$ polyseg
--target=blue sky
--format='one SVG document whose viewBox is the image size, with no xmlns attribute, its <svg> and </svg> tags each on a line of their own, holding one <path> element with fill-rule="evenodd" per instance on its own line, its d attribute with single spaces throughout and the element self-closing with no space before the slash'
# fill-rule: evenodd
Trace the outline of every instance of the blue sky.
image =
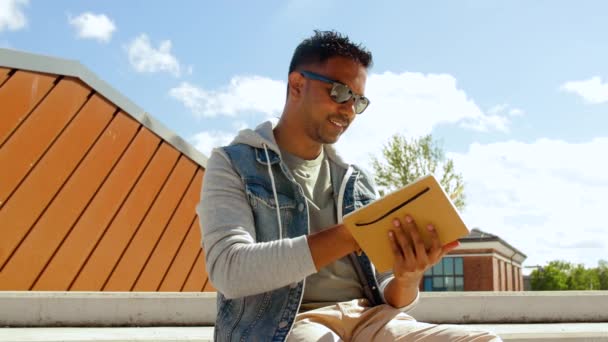
<svg viewBox="0 0 608 342">
<path fill-rule="evenodd" d="M 499 235 L 528 255 L 527 265 L 543 264 L 558 258 L 593 266 L 608 252 L 608 227 L 602 214 L 608 206 L 608 157 L 608 47 L 606 43 L 608 3 L 601 1 L 376 1 L 267 1 L 261 2 L 145 1 L 52 1 L 0 0 L 0 46 L 77 60 L 207 155 L 213 145 L 227 143 L 240 128 L 256 126 L 259 122 L 280 115 L 284 100 L 286 73 L 293 48 L 314 29 L 337 29 L 371 49 L 376 63 L 369 74 L 366 92 L 373 103 L 337 144 L 347 158 L 370 169 L 369 160 L 395 132 L 414 137 L 432 132 L 465 176 L 468 205 L 463 214 L 468 225 Z"/>
</svg>

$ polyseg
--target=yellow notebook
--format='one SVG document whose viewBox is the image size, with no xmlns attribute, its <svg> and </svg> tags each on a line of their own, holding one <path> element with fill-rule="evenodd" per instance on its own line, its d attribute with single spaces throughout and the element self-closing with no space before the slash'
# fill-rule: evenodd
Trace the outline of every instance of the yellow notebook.
<svg viewBox="0 0 608 342">
<path fill-rule="evenodd" d="M 469 230 L 461 218 L 457 210 L 441 186 L 433 175 L 427 175 L 402 188 L 391 193 L 373 202 L 366 206 L 344 216 L 343 223 L 349 230 L 361 248 L 368 256 L 378 271 L 383 272 L 392 269 L 394 260 L 388 236 L 389 230 L 393 229 L 392 220 L 398 218 L 403 221 L 406 215 L 410 215 L 414 219 L 427 248 L 431 247 L 431 239 L 430 234 L 426 229 L 427 224 L 433 224 L 437 232 L 442 245 L 449 243 L 469 234 Z"/>
</svg>

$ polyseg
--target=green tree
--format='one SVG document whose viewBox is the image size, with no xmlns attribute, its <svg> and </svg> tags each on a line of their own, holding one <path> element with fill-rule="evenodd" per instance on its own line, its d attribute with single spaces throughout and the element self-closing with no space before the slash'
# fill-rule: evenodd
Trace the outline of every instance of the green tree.
<svg viewBox="0 0 608 342">
<path fill-rule="evenodd" d="M 573 267 L 570 271 L 568 282 L 568 290 L 600 290 L 600 285 L 599 277 L 597 269 L 586 269 L 582 263 Z"/>
<path fill-rule="evenodd" d="M 602 290 L 608 290 L 608 261 L 604 260 L 599 260 L 597 270 L 599 282 L 599 289 Z"/>
<path fill-rule="evenodd" d="M 597 268 L 585 268 L 583 264 L 573 264 L 568 262 L 556 260 L 558 261 L 551 261 L 548 265 L 535 270 L 531 273 L 530 277 L 532 290 L 544 291 L 573 290 L 593 290 L 608 289 L 608 261 L 600 260 Z"/>
<path fill-rule="evenodd" d="M 539 291 L 549 291 L 568 290 L 568 274 L 572 266 L 570 263 L 562 261 L 551 261 L 547 266 L 534 270 L 530 276 L 531 286 L 532 290 Z"/>
<path fill-rule="evenodd" d="M 395 134 L 383 148 L 382 152 L 384 161 L 372 156 L 372 163 L 375 173 L 375 181 L 380 187 L 390 191 L 398 189 L 427 174 L 434 174 L 456 207 L 462 210 L 465 206 L 464 184 L 462 175 L 455 171 L 453 159 L 446 159 L 444 152 L 433 139 L 430 134 L 417 139 L 407 140 L 403 135 Z M 437 170 L 440 166 L 442 170 L 441 175 L 437 174 Z"/>
</svg>

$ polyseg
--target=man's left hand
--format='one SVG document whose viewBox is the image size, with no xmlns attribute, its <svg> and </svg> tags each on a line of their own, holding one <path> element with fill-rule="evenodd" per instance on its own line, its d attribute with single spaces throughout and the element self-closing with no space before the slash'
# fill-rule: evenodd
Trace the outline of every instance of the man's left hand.
<svg viewBox="0 0 608 342">
<path fill-rule="evenodd" d="M 428 269 L 441 260 L 444 255 L 455 248 L 459 246 L 459 242 L 455 241 L 441 246 L 437 232 L 432 224 L 426 227 L 431 237 L 432 243 L 430 248 L 426 249 L 424 243 L 413 218 L 408 215 L 404 218 L 403 222 L 398 219 L 394 219 L 393 224 L 394 228 L 389 233 L 389 237 L 395 260 L 393 269 L 395 280 L 402 287 L 417 287 L 425 272 Z"/>
</svg>

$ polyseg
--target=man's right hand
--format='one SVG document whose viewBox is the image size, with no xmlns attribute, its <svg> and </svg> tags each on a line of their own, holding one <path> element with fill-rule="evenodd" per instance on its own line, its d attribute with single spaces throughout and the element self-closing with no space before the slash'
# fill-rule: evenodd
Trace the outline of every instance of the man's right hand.
<svg viewBox="0 0 608 342">
<path fill-rule="evenodd" d="M 308 236 L 307 240 L 314 263 L 317 271 L 329 264 L 347 255 L 360 249 L 356 241 L 348 230 L 343 224 L 338 224 L 340 225 L 333 226 L 322 231 Z"/>
</svg>

